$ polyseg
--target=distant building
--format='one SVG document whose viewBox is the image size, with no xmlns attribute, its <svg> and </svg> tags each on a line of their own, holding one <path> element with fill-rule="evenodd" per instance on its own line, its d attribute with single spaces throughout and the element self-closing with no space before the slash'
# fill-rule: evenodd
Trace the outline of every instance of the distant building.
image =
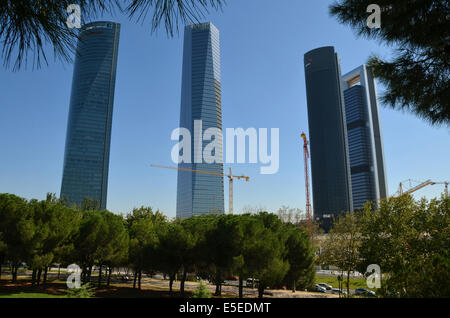
<svg viewBox="0 0 450 318">
<path fill-rule="evenodd" d="M 354 210 L 351 190 L 350 167 L 347 140 L 347 127 L 342 89 L 340 65 L 339 58 L 333 47 L 323 47 L 307 52 L 304 56 L 304 62 L 308 112 L 312 181 L 313 206 L 314 218 L 323 222 L 325 229 L 329 228 L 332 218 L 343 212 Z"/>
<path fill-rule="evenodd" d="M 94 22 L 84 25 L 80 30 L 80 37 L 77 47 L 78 54 L 75 59 L 66 140 L 61 191 L 61 198 L 66 198 L 69 204 L 81 205 L 86 197 L 97 202 L 100 209 L 106 209 L 110 146 L 116 72 L 120 28 L 120 24 L 111 22 Z"/>
<path fill-rule="evenodd" d="M 354 210 L 361 209 L 367 201 L 377 203 L 379 199 L 387 197 L 387 186 L 385 168 L 384 152 L 382 141 L 375 79 L 364 64 L 343 76 L 345 107 L 349 151 L 353 205 Z"/>
<path fill-rule="evenodd" d="M 220 53 L 219 30 L 211 23 L 202 23 L 185 26 L 184 39 L 182 85 L 180 123 L 180 127 L 186 128 L 191 132 L 192 138 L 195 138 L 194 125 L 194 120 L 202 120 L 202 135 L 207 128 L 222 128 L 221 84 L 220 71 Z M 223 176 L 219 176 L 183 171 L 178 171 L 176 216 L 182 218 L 189 217 L 193 215 L 212 214 L 224 214 L 224 191 Z M 223 163 L 217 163 L 208 164 L 203 160 L 198 163 L 194 163 L 194 142 L 192 142 L 191 153 L 191 163 L 179 163 L 180 168 L 208 171 L 216 173 L 223 173 Z M 220 152 L 219 156 L 223 158 L 222 149 L 222 140 L 219 140 Z M 203 141 L 202 150 L 209 141 Z"/>
</svg>

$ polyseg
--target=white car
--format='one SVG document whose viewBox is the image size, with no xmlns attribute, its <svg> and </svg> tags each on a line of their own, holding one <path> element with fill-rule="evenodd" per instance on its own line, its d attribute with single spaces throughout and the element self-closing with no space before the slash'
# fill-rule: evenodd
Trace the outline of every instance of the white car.
<svg viewBox="0 0 450 318">
<path fill-rule="evenodd" d="M 327 290 L 332 290 L 333 287 L 332 286 L 325 283 L 320 283 L 316 284 L 326 289 Z"/>
<path fill-rule="evenodd" d="M 326 288 L 323 287 L 318 284 L 316 284 L 315 287 L 315 291 L 317 292 L 326 293 Z"/>
</svg>

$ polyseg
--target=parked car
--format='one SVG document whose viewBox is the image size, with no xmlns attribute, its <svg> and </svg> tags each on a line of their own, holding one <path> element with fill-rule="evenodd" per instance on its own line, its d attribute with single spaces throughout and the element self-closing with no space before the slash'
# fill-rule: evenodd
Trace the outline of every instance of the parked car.
<svg viewBox="0 0 450 318">
<path fill-rule="evenodd" d="M 343 294 L 347 294 L 347 291 L 343 289 L 343 290 L 340 291 L 339 288 L 332 288 L 331 290 L 332 294 L 339 294 L 339 293 Z"/>
<path fill-rule="evenodd" d="M 258 287 L 259 285 L 259 280 L 257 279 L 252 278 L 248 278 L 246 281 L 246 286 L 248 287 L 252 287 L 252 284 L 254 280 L 254 287 Z"/>
<path fill-rule="evenodd" d="M 326 289 L 327 290 L 332 290 L 333 287 L 332 286 L 325 283 L 320 283 L 316 284 Z"/>
<path fill-rule="evenodd" d="M 355 295 L 358 295 L 372 297 L 376 297 L 376 293 L 368 289 L 364 288 L 357 288 L 355 291 Z"/>
<path fill-rule="evenodd" d="M 326 288 L 323 287 L 318 284 L 315 285 L 315 290 L 313 291 L 324 293 L 326 293 Z"/>
</svg>

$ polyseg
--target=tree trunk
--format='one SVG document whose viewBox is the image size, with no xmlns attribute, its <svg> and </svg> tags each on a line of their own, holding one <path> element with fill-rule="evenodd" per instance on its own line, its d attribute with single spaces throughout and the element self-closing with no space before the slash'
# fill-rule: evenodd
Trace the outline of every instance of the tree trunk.
<svg viewBox="0 0 450 318">
<path fill-rule="evenodd" d="M 110 284 L 110 281 L 112 269 L 112 267 L 109 267 L 108 276 L 107 281 L 107 285 L 109 288 Z"/>
<path fill-rule="evenodd" d="M 37 286 L 38 286 L 40 285 L 40 281 L 42 272 L 42 268 L 40 268 L 38 269 L 37 282 Z"/>
<path fill-rule="evenodd" d="M 47 283 L 47 277 L 48 271 L 48 267 L 45 267 L 44 272 L 43 282 L 44 284 Z"/>
<path fill-rule="evenodd" d="M 295 293 L 296 291 L 296 280 L 293 281 L 293 285 L 292 292 Z"/>
<path fill-rule="evenodd" d="M 11 269 L 12 277 L 12 281 L 14 284 L 17 280 L 17 271 L 18 267 L 16 265 L 12 265 Z"/>
<path fill-rule="evenodd" d="M 33 269 L 32 274 L 32 286 L 35 286 L 36 284 L 36 269 Z"/>
<path fill-rule="evenodd" d="M 142 275 L 142 271 L 140 268 L 139 272 L 138 281 L 138 289 L 141 290 L 141 281 Z"/>
<path fill-rule="evenodd" d="M 185 282 L 187 274 L 187 269 L 185 268 L 183 268 L 183 274 L 180 284 L 180 292 L 182 297 L 184 296 L 184 292 Z"/>
<path fill-rule="evenodd" d="M 347 273 L 347 296 L 350 296 L 349 287 L 350 272 L 349 270 Z"/>
<path fill-rule="evenodd" d="M 98 284 L 99 289 L 101 286 L 101 281 L 102 269 L 102 265 L 100 265 L 99 267 L 99 271 Z"/>
<path fill-rule="evenodd" d="M 169 284 L 169 292 L 172 293 L 173 289 L 173 287 L 174 275 L 168 275 L 170 276 L 169 279 L 170 279 Z"/>
<path fill-rule="evenodd" d="M 89 266 L 88 275 L 88 282 L 90 283 L 91 282 L 92 268 L 94 266 L 90 265 L 92 266 Z"/>
<path fill-rule="evenodd" d="M 221 292 L 222 278 L 221 272 L 222 271 L 218 270 L 216 272 L 216 287 L 215 296 L 221 296 Z"/>
<path fill-rule="evenodd" d="M 136 285 L 137 279 L 138 271 L 139 270 L 135 269 L 134 274 L 133 285 L 133 289 L 137 288 L 136 287 Z"/>
<path fill-rule="evenodd" d="M 61 264 L 58 264 L 58 281 L 60 278 L 60 272 Z"/>
<path fill-rule="evenodd" d="M 243 298 L 243 279 L 240 275 L 239 278 L 239 298 Z"/>
<path fill-rule="evenodd" d="M 258 298 L 263 298 L 264 290 L 264 286 L 261 281 L 260 283 L 259 281 L 258 292 Z"/>
</svg>

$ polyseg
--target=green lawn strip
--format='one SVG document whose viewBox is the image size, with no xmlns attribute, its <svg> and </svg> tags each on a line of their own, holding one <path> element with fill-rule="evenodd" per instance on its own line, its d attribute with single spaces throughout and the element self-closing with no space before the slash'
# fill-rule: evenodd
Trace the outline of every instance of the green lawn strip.
<svg viewBox="0 0 450 318">
<path fill-rule="evenodd" d="M 332 286 L 334 288 L 338 288 L 339 284 L 337 277 L 331 276 L 322 276 L 316 275 L 315 280 L 315 284 L 321 283 L 325 283 Z M 362 278 L 350 278 L 350 282 L 349 287 L 353 290 L 357 288 L 364 288 L 372 290 L 376 292 L 376 289 L 372 289 L 368 288 L 366 283 L 366 279 Z M 343 289 L 346 289 L 346 278 L 344 278 L 343 283 Z"/>
</svg>

